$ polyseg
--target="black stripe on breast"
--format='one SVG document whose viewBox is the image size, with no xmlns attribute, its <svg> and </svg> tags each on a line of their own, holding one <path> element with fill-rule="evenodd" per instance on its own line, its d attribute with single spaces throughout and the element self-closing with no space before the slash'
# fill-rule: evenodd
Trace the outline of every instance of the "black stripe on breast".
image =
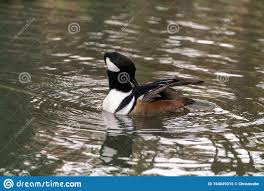
<svg viewBox="0 0 264 191">
<path fill-rule="evenodd" d="M 124 99 L 123 100 L 115 111 L 115 113 L 119 112 L 121 110 L 130 103 L 134 96 L 135 96 L 134 91 Z M 131 110 L 134 108 L 134 103 L 133 106 Z M 135 101 L 136 103 L 136 99 L 135 97 Z M 130 110 L 129 112 L 131 112 Z"/>
</svg>

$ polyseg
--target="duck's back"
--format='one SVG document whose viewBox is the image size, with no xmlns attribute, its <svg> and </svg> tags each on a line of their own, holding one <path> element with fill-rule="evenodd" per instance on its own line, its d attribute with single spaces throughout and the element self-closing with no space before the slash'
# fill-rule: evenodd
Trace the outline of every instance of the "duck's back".
<svg viewBox="0 0 264 191">
<path fill-rule="evenodd" d="M 165 82 L 165 84 L 156 87 L 147 92 L 143 95 L 141 99 L 138 99 L 136 104 L 135 107 L 131 113 L 131 114 L 138 115 L 152 115 L 162 113 L 172 112 L 176 112 L 180 111 L 184 109 L 184 106 L 191 104 L 195 101 L 191 99 L 186 97 L 185 97 L 180 93 L 174 89 L 173 89 L 169 87 L 175 86 L 190 85 L 188 84 L 194 85 L 202 83 L 204 81 L 198 80 L 179 78 L 178 78 L 166 81 L 163 80 L 154 82 L 155 83 L 163 83 Z"/>
<path fill-rule="evenodd" d="M 195 101 L 191 99 L 186 97 L 179 96 L 177 91 L 175 89 L 174 92 L 175 91 L 174 95 L 170 95 L 170 97 L 158 97 L 158 96 L 149 101 L 138 100 L 136 105 L 132 113 L 132 114 L 137 115 L 152 115 L 164 113 L 173 112 L 178 112 L 183 110 L 184 108 L 184 106 L 191 104 Z M 171 93 L 173 90 L 170 90 Z"/>
</svg>

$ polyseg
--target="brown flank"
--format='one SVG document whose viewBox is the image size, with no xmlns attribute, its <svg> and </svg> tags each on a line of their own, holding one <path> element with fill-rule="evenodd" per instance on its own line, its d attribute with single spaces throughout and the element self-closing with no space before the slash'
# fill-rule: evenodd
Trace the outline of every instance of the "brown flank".
<svg viewBox="0 0 264 191">
<path fill-rule="evenodd" d="M 179 98 L 171 100 L 163 100 L 152 102 L 147 102 L 137 101 L 137 103 L 134 109 L 131 114 L 136 115 L 151 115 L 169 112 L 176 112 L 183 108 L 186 105 L 188 105 L 194 102 L 192 99 L 187 98 L 183 97 L 179 97 Z"/>
</svg>

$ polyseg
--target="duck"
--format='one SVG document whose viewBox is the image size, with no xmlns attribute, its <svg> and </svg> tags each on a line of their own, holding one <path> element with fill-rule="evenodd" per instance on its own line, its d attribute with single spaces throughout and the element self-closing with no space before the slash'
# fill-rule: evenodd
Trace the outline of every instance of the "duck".
<svg viewBox="0 0 264 191">
<path fill-rule="evenodd" d="M 183 110 L 185 106 L 192 104 L 196 101 L 192 99 L 184 96 L 178 91 L 172 88 L 177 86 L 196 85 L 202 84 L 204 81 L 197 79 L 193 79 L 178 77 L 176 76 L 172 78 L 156 80 L 156 81 L 144 84 L 139 84 L 135 77 L 136 72 L 136 68 L 134 62 L 128 57 L 118 52 L 106 52 L 104 55 L 104 61 L 106 65 L 107 69 L 107 73 L 109 86 L 109 91 L 107 95 L 103 101 L 102 107 L 104 111 L 114 114 L 121 115 L 152 115 L 176 112 Z"/>
</svg>

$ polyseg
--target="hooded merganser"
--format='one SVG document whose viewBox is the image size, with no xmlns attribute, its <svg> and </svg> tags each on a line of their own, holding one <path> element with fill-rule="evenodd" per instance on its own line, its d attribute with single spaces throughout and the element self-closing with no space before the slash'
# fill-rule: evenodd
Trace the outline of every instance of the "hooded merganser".
<svg viewBox="0 0 264 191">
<path fill-rule="evenodd" d="M 172 79 L 159 80 L 143 85 L 139 85 L 135 78 L 136 68 L 132 60 L 125 56 L 119 53 L 115 52 L 110 52 L 104 54 L 104 60 L 107 66 L 107 73 L 109 82 L 109 86 L 110 90 L 103 102 L 103 110 L 111 113 L 123 115 L 133 114 L 140 115 L 148 115 L 167 112 L 173 112 L 178 110 L 184 108 L 185 105 L 188 105 L 194 102 L 194 100 L 182 96 L 175 90 L 170 87 L 177 86 L 187 85 L 191 84 L 194 85 L 202 83 L 204 81 L 199 80 L 176 77 Z"/>
</svg>

